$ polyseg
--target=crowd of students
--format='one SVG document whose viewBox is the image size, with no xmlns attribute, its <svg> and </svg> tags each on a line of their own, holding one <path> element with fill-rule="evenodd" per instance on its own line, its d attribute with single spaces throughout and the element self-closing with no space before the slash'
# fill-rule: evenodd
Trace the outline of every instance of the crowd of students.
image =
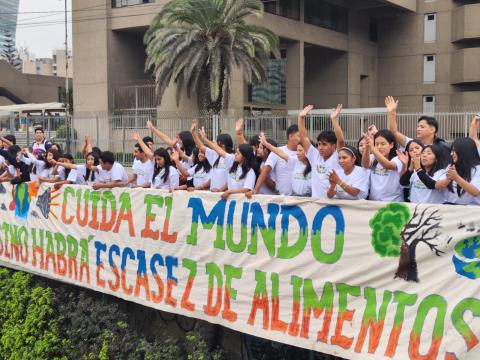
<svg viewBox="0 0 480 360">
<path fill-rule="evenodd" d="M 342 110 L 341 104 L 331 111 L 332 129 L 320 132 L 314 143 L 308 136 L 305 119 L 314 107 L 308 106 L 299 113 L 297 124 L 290 125 L 287 130 L 287 145 L 279 147 L 274 139 L 269 139 L 262 133 L 247 141 L 244 136 L 242 118 L 236 122 L 236 149 L 230 134 L 220 134 L 215 141 L 208 138 L 203 128 L 198 128 L 197 122 L 193 121 L 190 131 L 183 131 L 172 139 L 148 121 L 147 128 L 167 146 L 154 149 L 154 140 L 150 137 L 141 138 L 137 133 L 133 134 L 135 160 L 129 177 L 122 164 L 115 161 L 114 154 L 92 146 L 91 140 L 87 135 L 82 150 L 86 163 L 75 164 L 72 155 L 63 153 L 60 145 L 46 141 L 42 127 L 35 130 L 35 141 L 31 148 L 21 148 L 15 144 L 15 136 L 9 135 L 0 138 L 0 182 L 9 181 L 14 184 L 30 181 L 54 183 L 56 189 L 65 184 L 87 185 L 96 190 L 120 187 L 166 189 L 172 191 L 191 191 L 198 190 L 219 192 L 224 200 L 233 194 L 244 194 L 248 197 L 258 194 L 303 196 L 318 199 L 368 200 L 444 204 L 480 204 L 480 160 L 477 127 L 480 117 L 474 117 L 469 137 L 459 138 L 449 145 L 437 136 L 439 125 L 435 118 L 424 116 L 419 118 L 415 140 L 398 132 L 396 114 L 399 102 L 388 96 L 385 101 L 388 113 L 389 129 L 377 129 L 373 124 L 359 140 L 356 147 L 346 145 L 343 132 L 338 120 Z"/>
</svg>

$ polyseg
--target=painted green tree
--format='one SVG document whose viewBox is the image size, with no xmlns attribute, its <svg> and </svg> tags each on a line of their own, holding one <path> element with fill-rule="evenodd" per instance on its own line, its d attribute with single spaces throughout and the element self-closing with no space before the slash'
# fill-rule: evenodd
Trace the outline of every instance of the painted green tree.
<svg viewBox="0 0 480 360">
<path fill-rule="evenodd" d="M 400 278 L 405 280 L 418 282 L 418 268 L 416 258 L 416 252 L 418 244 L 425 244 L 437 256 L 441 256 L 444 252 L 438 249 L 438 241 L 441 237 L 440 230 L 441 217 L 438 209 L 433 209 L 429 206 L 420 211 L 418 204 L 415 208 L 413 215 L 405 204 L 395 203 L 390 203 L 385 207 L 378 210 L 369 222 L 372 232 L 371 244 L 375 252 L 382 257 L 399 257 L 399 264 L 394 278 Z"/>
<path fill-rule="evenodd" d="M 233 72 L 236 66 L 243 70 L 244 77 L 247 82 L 266 82 L 266 69 L 271 56 L 279 56 L 278 37 L 271 31 L 263 27 L 245 23 L 246 17 L 251 16 L 262 18 L 264 10 L 263 3 L 259 0 L 170 0 L 152 22 L 144 38 L 147 53 L 146 70 L 153 69 L 158 97 L 160 102 L 172 79 L 177 87 L 177 105 L 184 90 L 189 98 L 192 92 L 197 94 L 199 108 L 217 114 L 228 107 Z"/>
</svg>

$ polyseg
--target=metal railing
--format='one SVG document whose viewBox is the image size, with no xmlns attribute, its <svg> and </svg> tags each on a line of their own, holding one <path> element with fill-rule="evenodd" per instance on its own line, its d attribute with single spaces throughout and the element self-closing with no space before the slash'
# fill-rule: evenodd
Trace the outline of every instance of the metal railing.
<svg viewBox="0 0 480 360">
<path fill-rule="evenodd" d="M 87 135 L 91 137 L 93 144 L 101 149 L 108 149 L 114 152 L 117 160 L 127 165 L 133 161 L 132 151 L 134 143 L 132 139 L 133 133 L 138 133 L 142 136 L 153 136 L 146 126 L 147 119 L 151 119 L 155 126 L 169 136 L 174 137 L 181 132 L 190 130 L 192 119 L 197 118 L 200 126 L 204 126 L 209 137 L 214 138 L 220 133 L 230 133 L 235 140 L 235 118 L 229 116 L 213 117 L 207 114 L 194 114 L 160 113 L 156 117 L 151 114 L 94 115 L 89 117 L 33 117 L 21 120 L 17 118 L 0 118 L 0 134 L 11 133 L 17 137 L 17 143 L 21 146 L 31 145 L 34 138 L 34 127 L 43 126 L 46 137 L 59 144 L 67 151 L 81 159 L 80 151 Z M 388 127 L 386 109 L 371 109 L 353 110 L 345 109 L 340 116 L 340 124 L 344 132 L 347 143 L 355 145 L 370 124 L 375 124 L 379 129 Z M 290 112 L 288 116 L 258 115 L 244 117 L 244 133 L 247 138 L 263 132 L 270 138 L 275 139 L 280 146 L 287 142 L 286 131 L 288 126 L 297 122 L 297 112 Z M 469 125 L 476 112 L 463 112 L 461 113 L 436 113 L 435 116 L 440 125 L 438 136 L 450 143 L 457 137 L 468 136 Z M 331 129 L 330 110 L 316 110 L 307 118 L 306 126 L 312 139 L 316 138 L 321 131 Z M 410 137 L 415 137 L 416 129 L 420 113 L 410 113 L 397 115 L 399 131 Z M 155 139 L 157 146 L 162 146 L 159 139 Z"/>
</svg>

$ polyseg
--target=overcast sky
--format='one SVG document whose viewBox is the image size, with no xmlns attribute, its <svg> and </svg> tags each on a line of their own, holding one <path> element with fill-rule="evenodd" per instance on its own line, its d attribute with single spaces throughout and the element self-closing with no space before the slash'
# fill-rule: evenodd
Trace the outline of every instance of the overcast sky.
<svg viewBox="0 0 480 360">
<path fill-rule="evenodd" d="M 20 0 L 16 35 L 17 47 L 28 47 L 30 52 L 34 53 L 36 57 L 52 57 L 52 50 L 59 48 L 63 49 L 65 41 L 64 18 L 65 0 Z M 71 0 L 67 0 L 68 14 L 68 27 L 69 47 L 71 50 Z"/>
</svg>

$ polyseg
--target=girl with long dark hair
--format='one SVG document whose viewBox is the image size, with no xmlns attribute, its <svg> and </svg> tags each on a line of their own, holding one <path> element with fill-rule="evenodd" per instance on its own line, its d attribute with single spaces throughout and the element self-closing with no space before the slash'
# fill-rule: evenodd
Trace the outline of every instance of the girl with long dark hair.
<svg viewBox="0 0 480 360">
<path fill-rule="evenodd" d="M 364 168 L 371 169 L 370 174 L 370 188 L 369 199 L 379 201 L 403 201 L 403 190 L 399 182 L 401 174 L 403 170 L 403 164 L 396 155 L 397 146 L 393 133 L 385 128 L 377 132 L 373 137 L 367 134 L 365 137 L 367 144 L 364 155 L 362 158 L 362 165 Z"/>
<path fill-rule="evenodd" d="M 153 177 L 151 183 L 151 188 L 156 189 L 160 189 L 173 190 L 179 186 L 179 175 L 177 170 L 174 166 L 169 153 L 165 148 L 157 148 L 154 153 L 154 168 Z"/>
<path fill-rule="evenodd" d="M 245 193 L 254 189 L 256 177 L 254 170 L 254 154 L 250 145 L 246 144 L 240 144 L 234 154 L 227 153 L 223 148 L 208 139 L 203 128 L 202 127 L 201 132 L 203 142 L 210 148 L 218 153 L 218 155 L 224 157 L 228 171 L 227 190 L 222 193 L 222 199 L 227 199 L 232 194 L 236 194 Z"/>
<path fill-rule="evenodd" d="M 193 121 L 191 128 L 191 133 L 195 143 L 200 152 L 204 153 L 208 162 L 211 166 L 210 187 L 210 191 L 215 192 L 224 192 L 228 187 L 228 171 L 225 158 L 219 155 L 213 150 L 205 146 L 197 133 L 197 122 Z M 225 152 L 231 154 L 234 152 L 233 147 L 233 140 L 229 134 L 218 134 L 216 142 Z"/>
<path fill-rule="evenodd" d="M 452 185 L 448 202 L 465 205 L 472 204 L 480 204 L 480 157 L 478 153 L 475 141 L 470 138 L 460 138 L 453 141 L 451 154 L 453 163 L 449 168 L 447 174 L 447 179 L 450 180 Z"/>
<path fill-rule="evenodd" d="M 420 158 L 414 156 L 411 161 L 413 170 L 408 169 L 401 179 L 401 185 L 410 187 L 410 201 L 413 203 L 426 203 L 441 204 L 446 202 L 447 193 L 446 189 L 450 182 L 446 177 L 447 172 L 446 168 L 448 164 L 444 156 L 444 150 L 437 144 L 424 146 L 421 152 Z M 407 161 L 405 154 L 403 162 Z"/>
<path fill-rule="evenodd" d="M 63 162 L 57 162 L 56 165 L 64 167 L 66 169 L 70 169 L 71 171 L 69 175 L 70 179 L 74 179 L 73 178 L 72 172 L 75 172 L 75 180 L 74 184 L 81 185 L 91 185 L 96 182 L 98 171 L 97 167 L 99 164 L 99 157 L 97 152 L 89 152 L 86 157 L 85 164 L 78 164 Z"/>
<path fill-rule="evenodd" d="M 206 158 L 204 153 L 197 148 L 195 148 L 192 154 L 193 158 L 194 166 L 187 170 L 184 166 L 180 159 L 180 152 L 175 152 L 171 154 L 171 158 L 175 163 L 178 170 L 181 175 L 188 178 L 192 178 L 192 186 L 187 186 L 187 191 L 202 190 L 206 190 L 210 189 L 211 173 L 211 166 Z"/>
</svg>

